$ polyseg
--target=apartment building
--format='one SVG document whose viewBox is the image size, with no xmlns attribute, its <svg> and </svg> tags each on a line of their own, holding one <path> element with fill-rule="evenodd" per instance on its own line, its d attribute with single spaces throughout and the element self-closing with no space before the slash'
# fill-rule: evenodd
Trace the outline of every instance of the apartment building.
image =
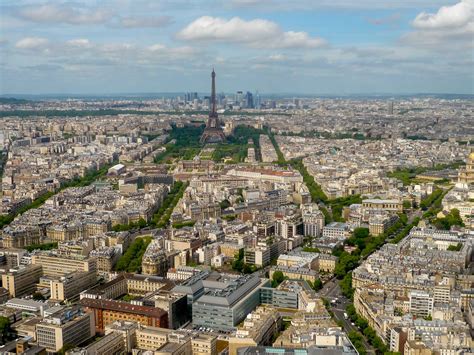
<svg viewBox="0 0 474 355">
<path fill-rule="evenodd" d="M 253 312 L 248 314 L 244 321 L 229 338 L 229 355 L 237 355 L 237 349 L 248 346 L 267 345 L 271 345 L 273 336 L 278 332 L 281 325 L 281 317 L 278 311 L 274 308 L 270 306 L 258 306 Z"/>
</svg>

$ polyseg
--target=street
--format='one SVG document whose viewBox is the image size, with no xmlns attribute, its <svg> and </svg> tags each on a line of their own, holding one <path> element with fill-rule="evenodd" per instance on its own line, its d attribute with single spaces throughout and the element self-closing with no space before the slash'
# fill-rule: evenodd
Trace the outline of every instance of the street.
<svg viewBox="0 0 474 355">
<path fill-rule="evenodd" d="M 341 290 L 339 286 L 339 281 L 335 277 L 326 283 L 319 293 L 320 296 L 326 299 L 330 302 L 330 309 L 333 311 L 335 320 L 341 323 L 346 333 L 348 333 L 351 331 L 355 331 L 359 332 L 359 330 L 356 326 L 351 323 L 350 319 L 345 319 L 344 314 L 346 310 L 347 305 L 351 303 L 351 301 L 341 294 Z M 363 337 L 363 341 L 364 347 L 368 354 L 375 354 L 375 351 L 371 345 L 366 341 L 365 337 Z M 331 301 L 335 300 L 336 298 L 338 303 L 332 303 Z"/>
</svg>

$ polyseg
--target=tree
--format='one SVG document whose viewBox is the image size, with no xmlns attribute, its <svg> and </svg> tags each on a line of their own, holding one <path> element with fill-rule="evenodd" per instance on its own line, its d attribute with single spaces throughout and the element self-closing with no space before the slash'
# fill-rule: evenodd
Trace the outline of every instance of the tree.
<svg viewBox="0 0 474 355">
<path fill-rule="evenodd" d="M 460 211 L 457 209 L 453 209 L 443 218 L 438 218 L 434 219 L 432 223 L 439 229 L 447 230 L 451 229 L 452 226 L 464 226 L 463 220 L 462 219 L 460 215 Z"/>
<path fill-rule="evenodd" d="M 147 223 L 143 218 L 140 218 L 138 222 L 138 227 L 142 228 L 146 227 Z"/>
<path fill-rule="evenodd" d="M 357 239 L 366 239 L 369 235 L 369 230 L 368 228 L 358 227 L 360 228 L 355 228 L 354 231 L 353 236 Z"/>
<path fill-rule="evenodd" d="M 448 249 L 446 250 L 451 251 L 459 251 L 461 250 L 463 245 L 462 243 L 458 243 L 457 245 L 449 245 Z"/>
<path fill-rule="evenodd" d="M 272 278 L 275 283 L 279 284 L 284 281 L 285 278 L 283 273 L 280 271 L 275 271 L 273 274 Z"/>
<path fill-rule="evenodd" d="M 252 266 L 254 265 L 251 265 L 244 263 L 242 269 L 242 273 L 247 274 L 249 274 L 253 272 L 254 268 Z"/>
<path fill-rule="evenodd" d="M 219 203 L 221 210 L 224 210 L 231 206 L 230 202 L 228 200 L 224 200 Z"/>
<path fill-rule="evenodd" d="M 10 323 L 8 318 L 4 317 L 0 317 L 0 342 L 1 344 L 5 344 L 7 338 L 10 331 Z"/>
<path fill-rule="evenodd" d="M 319 291 L 320 290 L 323 288 L 323 283 L 320 278 L 317 278 L 314 283 L 313 288 L 315 291 Z"/>
<path fill-rule="evenodd" d="M 234 260 L 232 263 L 232 269 L 233 269 L 237 271 L 242 272 L 244 265 L 244 250 L 242 249 L 240 249 L 238 253 L 234 256 Z"/>
<path fill-rule="evenodd" d="M 349 299 L 351 299 L 354 291 L 352 287 L 352 275 L 351 273 L 347 273 L 344 277 L 339 283 L 341 288 L 342 294 Z"/>
</svg>

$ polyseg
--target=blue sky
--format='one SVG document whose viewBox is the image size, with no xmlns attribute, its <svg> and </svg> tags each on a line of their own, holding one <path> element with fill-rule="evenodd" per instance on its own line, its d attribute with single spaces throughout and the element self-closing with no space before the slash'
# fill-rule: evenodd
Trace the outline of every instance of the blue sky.
<svg viewBox="0 0 474 355">
<path fill-rule="evenodd" d="M 3 0 L 0 4 L 0 94 L 35 94 L 58 93 L 94 94 L 109 93 L 209 91 L 209 71 L 215 66 L 218 77 L 218 90 L 228 92 L 239 90 L 258 90 L 263 93 L 346 94 L 359 93 L 473 93 L 474 9 L 474 0 L 207 0 L 89 0 L 85 1 Z"/>
</svg>

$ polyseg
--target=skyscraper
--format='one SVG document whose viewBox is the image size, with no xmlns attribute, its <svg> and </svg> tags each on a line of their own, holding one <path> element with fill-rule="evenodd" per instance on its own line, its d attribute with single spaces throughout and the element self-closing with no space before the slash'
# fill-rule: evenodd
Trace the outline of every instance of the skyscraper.
<svg viewBox="0 0 474 355">
<path fill-rule="evenodd" d="M 389 115 L 393 115 L 394 111 L 394 103 L 393 101 L 389 101 L 388 106 L 388 113 Z"/>
<path fill-rule="evenodd" d="M 225 136 L 219 122 L 217 111 L 216 93 L 215 80 L 216 75 L 214 69 L 211 74 L 212 82 L 211 96 L 210 103 L 210 111 L 206 127 L 200 139 L 201 143 L 217 143 L 225 141 Z"/>
<path fill-rule="evenodd" d="M 258 90 L 257 90 L 255 94 L 255 108 L 260 109 L 261 107 L 261 100 Z"/>
<path fill-rule="evenodd" d="M 245 99 L 246 103 L 246 108 L 254 108 L 254 104 L 253 95 L 251 92 L 247 91 Z"/>
</svg>

